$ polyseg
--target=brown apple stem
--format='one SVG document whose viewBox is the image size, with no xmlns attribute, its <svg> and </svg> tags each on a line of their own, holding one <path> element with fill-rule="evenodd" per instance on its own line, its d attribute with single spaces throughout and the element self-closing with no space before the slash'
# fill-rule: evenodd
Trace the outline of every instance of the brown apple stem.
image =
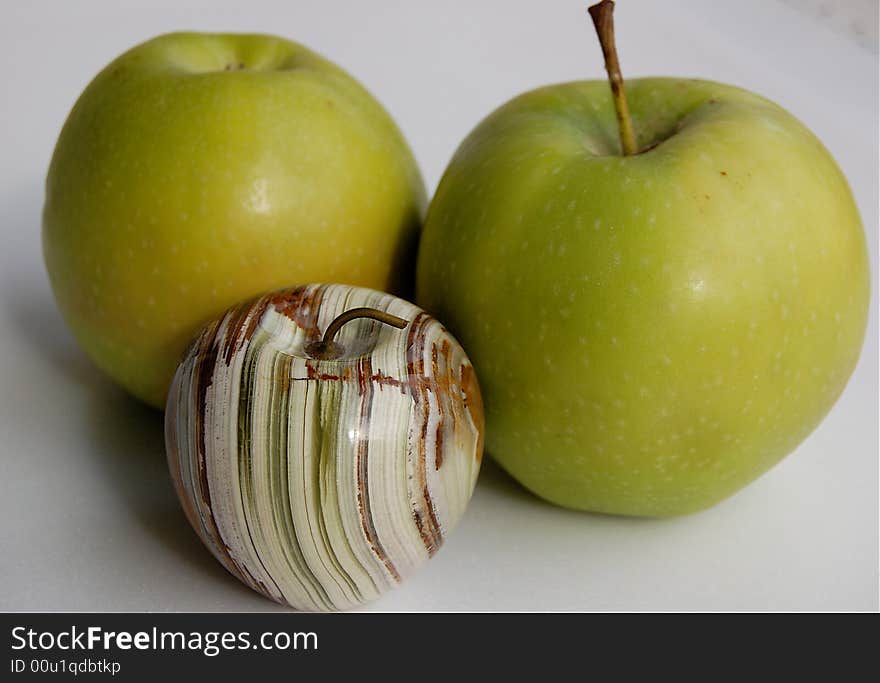
<svg viewBox="0 0 880 683">
<path fill-rule="evenodd" d="M 616 49 L 613 18 L 614 0 L 603 0 L 597 4 L 590 6 L 588 10 L 594 24 L 602 50 L 606 69 L 610 84 L 616 113 L 622 149 L 625 156 L 637 154 L 636 141 Z"/>
<path fill-rule="evenodd" d="M 365 318 L 370 319 L 401 329 L 408 325 L 409 321 L 386 312 L 367 307 L 357 307 L 344 312 L 336 317 L 327 327 L 321 340 L 310 345 L 308 350 L 311 355 L 322 360 L 338 358 L 342 354 L 342 349 L 334 340 L 342 326 L 353 320 Z"/>
</svg>

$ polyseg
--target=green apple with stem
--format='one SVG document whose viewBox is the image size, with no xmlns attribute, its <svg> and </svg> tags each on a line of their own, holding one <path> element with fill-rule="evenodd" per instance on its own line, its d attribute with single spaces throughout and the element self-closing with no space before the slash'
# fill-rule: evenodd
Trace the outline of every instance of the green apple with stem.
<svg viewBox="0 0 880 683">
<path fill-rule="evenodd" d="M 268 290 L 310 281 L 337 282 L 405 293 L 411 281 L 425 198 L 423 182 L 407 143 L 387 112 L 355 79 L 327 60 L 296 43 L 265 35 L 175 33 L 155 38 L 128 51 L 106 67 L 83 92 L 63 126 L 48 173 L 43 221 L 43 241 L 46 265 L 61 312 L 83 348 L 96 364 L 139 398 L 161 408 L 178 360 L 200 326 L 238 301 Z"/>
<path fill-rule="evenodd" d="M 623 83 L 614 46 L 611 1 L 591 8 L 612 83 L 576 82 L 544 87 L 513 99 L 482 121 L 457 150 L 429 208 L 417 265 L 417 301 L 446 323 L 467 350 L 483 387 L 487 419 L 486 451 L 529 490 L 561 506 L 625 515 L 669 516 L 701 510 L 733 494 L 787 455 L 814 429 L 841 393 L 858 359 L 865 331 L 869 297 L 869 268 L 863 228 L 846 179 L 824 146 L 793 116 L 766 99 L 726 84 L 674 78 L 644 78 Z"/>
</svg>

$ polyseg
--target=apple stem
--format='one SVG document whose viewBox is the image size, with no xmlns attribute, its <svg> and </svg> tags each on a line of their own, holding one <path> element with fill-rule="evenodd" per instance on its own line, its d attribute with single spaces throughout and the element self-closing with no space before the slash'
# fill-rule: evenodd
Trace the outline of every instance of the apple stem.
<svg viewBox="0 0 880 683">
<path fill-rule="evenodd" d="M 321 340 L 310 345 L 309 353 L 319 359 L 325 360 L 337 358 L 341 355 L 342 351 L 341 347 L 333 341 L 342 326 L 355 319 L 372 319 L 399 329 L 402 329 L 408 325 L 409 321 L 386 312 L 367 307 L 357 307 L 344 312 L 336 317 L 327 327 Z"/>
<path fill-rule="evenodd" d="M 616 112 L 622 149 L 625 156 L 633 155 L 638 152 L 636 141 L 616 49 L 613 16 L 614 4 L 613 0 L 603 0 L 598 3 L 589 7 L 588 11 L 593 21 L 602 50 Z"/>
</svg>

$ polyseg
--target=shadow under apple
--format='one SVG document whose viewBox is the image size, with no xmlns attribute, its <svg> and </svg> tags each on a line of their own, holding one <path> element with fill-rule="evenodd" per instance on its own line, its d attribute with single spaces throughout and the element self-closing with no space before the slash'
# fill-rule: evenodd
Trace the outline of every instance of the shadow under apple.
<svg viewBox="0 0 880 683">
<path fill-rule="evenodd" d="M 117 497 L 136 525 L 181 562 L 194 569 L 200 581 L 216 582 L 224 590 L 239 590 L 250 597 L 252 593 L 224 570 L 203 546 L 187 521 L 176 498 L 166 465 L 162 413 L 132 398 L 103 375 L 77 346 L 59 313 L 42 267 L 42 258 L 39 252 L 39 213 L 43 193 L 30 190 L 7 196 L 0 211 L 0 219 L 12 230 L 27 237 L 26 259 L 10 251 L 0 270 L 0 304 L 7 320 L 6 334 L 16 337 L 14 345 L 32 352 L 38 363 L 46 363 L 45 374 L 64 386 L 68 407 L 72 396 L 82 403 L 84 420 L 67 420 L 74 430 L 70 437 L 73 441 L 88 444 L 79 450 L 108 492 Z M 477 486 L 477 495 L 511 499 L 529 509 L 548 505 L 527 491 L 492 461 L 486 453 Z M 62 421 L 57 411 L 66 409 L 39 392 L 29 392 L 15 388 L 18 415 L 42 415 L 40 423 L 49 425 Z M 253 595 L 254 600 L 271 609 L 272 604 Z M 30 441 L 39 443 L 38 435 L 34 434 Z"/>
<path fill-rule="evenodd" d="M 76 345 L 57 310 L 48 285 L 38 289 L 30 285 L 34 279 L 18 278 L 7 269 L 0 287 L 0 304 L 5 308 L 9 327 L 7 333 L 14 335 L 48 364 L 51 372 L 58 380 L 76 386 L 75 391 L 87 406 L 82 412 L 87 418 L 72 438 L 89 443 L 83 452 L 94 460 L 94 470 L 106 479 L 106 490 L 114 492 L 144 531 L 181 560 L 195 568 L 208 580 L 224 584 L 224 590 L 235 584 L 244 593 L 251 593 L 224 570 L 201 544 L 179 506 L 166 465 L 162 413 L 130 397 L 101 374 Z M 21 391 L 17 399 L 21 415 L 31 411 L 44 415 L 46 424 L 52 424 L 53 405 L 43 395 Z"/>
</svg>

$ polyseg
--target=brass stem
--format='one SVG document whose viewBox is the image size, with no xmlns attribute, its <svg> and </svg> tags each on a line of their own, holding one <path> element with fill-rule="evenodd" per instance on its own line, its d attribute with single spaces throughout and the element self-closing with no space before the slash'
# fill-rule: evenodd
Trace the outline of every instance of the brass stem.
<svg viewBox="0 0 880 683">
<path fill-rule="evenodd" d="M 357 307 L 344 312 L 336 317 L 327 327 L 321 340 L 312 344 L 309 350 L 312 355 L 319 359 L 325 360 L 337 358 L 341 355 L 342 351 L 338 344 L 334 340 L 342 326 L 356 319 L 371 319 L 401 329 L 408 325 L 409 321 L 386 312 L 367 307 Z"/>
<path fill-rule="evenodd" d="M 375 320 L 390 325 L 399 329 L 403 329 L 410 322 L 406 320 L 383 311 L 367 307 L 360 307 L 346 311 L 335 318 L 326 329 L 322 339 L 322 344 L 328 344 L 332 342 L 341 327 L 350 321 L 361 318 L 366 318 Z"/>
</svg>

